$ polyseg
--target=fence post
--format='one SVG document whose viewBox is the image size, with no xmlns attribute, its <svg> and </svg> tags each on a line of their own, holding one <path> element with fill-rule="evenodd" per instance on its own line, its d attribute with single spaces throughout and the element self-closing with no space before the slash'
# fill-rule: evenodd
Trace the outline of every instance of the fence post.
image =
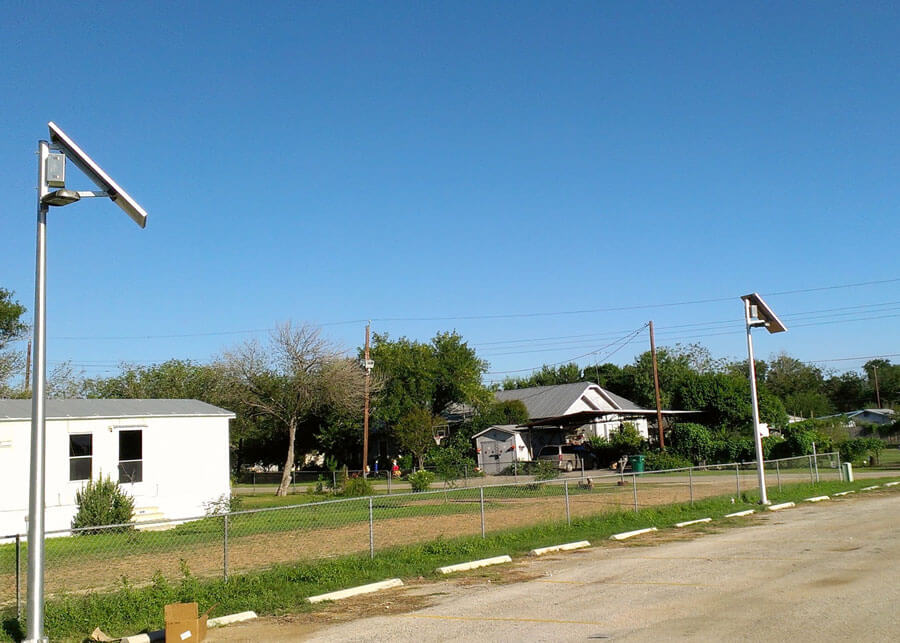
<svg viewBox="0 0 900 643">
<path fill-rule="evenodd" d="M 694 503 L 693 478 L 692 471 L 693 473 L 693 469 L 692 465 L 689 469 L 689 479 L 690 499 L 690 503 L 692 507 Z"/>
<path fill-rule="evenodd" d="M 468 466 L 466 462 L 464 465 L 464 474 L 465 486 L 468 487 Z"/>
<path fill-rule="evenodd" d="M 368 500 L 369 508 L 369 529 L 370 551 L 370 559 L 374 559 L 374 523 L 373 504 L 373 500 L 370 496 Z"/>
<path fill-rule="evenodd" d="M 808 458 L 810 474 L 811 484 L 814 484 L 815 482 L 813 468 L 813 459 L 811 455 Z"/>
<path fill-rule="evenodd" d="M 518 481 L 517 460 L 518 459 L 514 460 L 514 476 L 515 482 L 519 482 Z"/>
<path fill-rule="evenodd" d="M 252 478 L 253 492 L 255 495 L 256 491 L 256 473 L 255 470 L 252 474 Z"/>
<path fill-rule="evenodd" d="M 566 513 L 567 525 L 571 525 L 570 505 L 569 492 L 569 482 L 567 479 L 565 482 L 565 495 Z"/>
<path fill-rule="evenodd" d="M 17 533 L 16 538 L 15 563 L 16 583 L 16 610 L 17 620 L 21 621 L 21 582 L 20 577 L 21 575 L 20 571 L 21 565 L 21 535 Z"/>
<path fill-rule="evenodd" d="M 740 500 L 741 493 L 740 478 L 740 463 L 736 463 L 736 485 L 737 499 Z"/>
<path fill-rule="evenodd" d="M 839 477 L 841 482 L 844 482 L 843 467 L 842 467 L 840 462 L 840 458 L 838 456 L 837 461 L 837 468 L 839 473 Z M 829 455 L 829 464 L 831 464 L 831 455 Z"/>
<path fill-rule="evenodd" d="M 638 503 L 637 482 L 637 478 L 636 474 L 632 473 L 633 500 L 634 510 L 636 512 L 638 512 Z"/>
<path fill-rule="evenodd" d="M 479 487 L 480 495 L 480 504 L 481 526 L 481 532 L 483 540 L 486 536 L 485 529 L 485 515 L 484 492 L 484 486 Z"/>
<path fill-rule="evenodd" d="M 780 475 L 780 462 L 781 461 L 777 460 L 775 461 L 776 467 L 776 473 L 779 491 L 783 491 L 782 490 Z"/>
<path fill-rule="evenodd" d="M 337 491 L 336 484 L 336 471 L 332 471 L 333 482 L 332 489 L 332 495 L 336 495 Z"/>
<path fill-rule="evenodd" d="M 387 481 L 387 494 L 390 495 L 391 493 L 391 487 L 392 483 L 393 473 L 391 470 L 387 470 L 389 471 L 386 471 Z"/>
<path fill-rule="evenodd" d="M 228 582 L 228 559 L 229 557 L 228 550 L 229 514 L 227 512 L 224 516 L 223 525 L 223 566 L 224 580 Z"/>
<path fill-rule="evenodd" d="M 815 442 L 812 443 L 813 451 L 813 459 L 815 470 L 815 482 L 817 485 L 820 481 L 818 466 L 818 462 L 817 453 Z"/>
</svg>

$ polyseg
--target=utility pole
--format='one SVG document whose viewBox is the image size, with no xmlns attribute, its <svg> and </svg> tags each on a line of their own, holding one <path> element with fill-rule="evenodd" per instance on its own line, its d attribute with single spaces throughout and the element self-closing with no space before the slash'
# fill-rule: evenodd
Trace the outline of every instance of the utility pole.
<svg viewBox="0 0 900 643">
<path fill-rule="evenodd" d="M 365 341 L 364 364 L 366 373 L 365 378 L 364 428 L 363 445 L 363 461 L 362 466 L 364 479 L 368 474 L 368 451 L 369 429 L 370 374 L 373 366 L 373 362 L 370 358 L 370 322 L 366 324 Z"/>
<path fill-rule="evenodd" d="M 877 365 L 873 365 L 874 382 L 875 388 L 876 398 L 876 402 L 877 408 L 881 408 L 880 394 L 877 373 Z"/>
<path fill-rule="evenodd" d="M 25 373 L 24 388 L 26 392 L 30 390 L 29 388 L 30 384 L 31 359 L 32 355 L 32 341 L 33 340 L 29 339 L 27 344 Z"/>
<path fill-rule="evenodd" d="M 661 450 L 665 448 L 663 426 L 661 408 L 661 399 L 658 370 L 657 357 L 655 345 L 653 321 L 649 321 L 649 329 L 651 350 L 655 390 L 655 394 L 657 417 L 659 437 L 660 447 Z"/>
</svg>

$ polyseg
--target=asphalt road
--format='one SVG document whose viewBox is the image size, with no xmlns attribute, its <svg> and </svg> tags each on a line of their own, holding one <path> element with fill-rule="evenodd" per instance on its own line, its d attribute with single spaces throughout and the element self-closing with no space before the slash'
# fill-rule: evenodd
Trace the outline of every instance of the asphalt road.
<svg viewBox="0 0 900 643">
<path fill-rule="evenodd" d="M 525 561 L 481 578 L 455 579 L 385 592 L 367 599 L 371 616 L 337 624 L 267 620 L 210 633 L 210 641 L 226 640 L 309 641 L 579 641 L 594 640 L 655 641 L 661 640 L 824 641 L 900 641 L 900 492 L 871 492 L 848 498 L 801 506 L 748 519 L 746 528 L 720 530 L 693 539 L 672 541 L 670 532 L 553 557 Z M 423 600 L 427 607 L 402 613 L 404 600 Z"/>
</svg>

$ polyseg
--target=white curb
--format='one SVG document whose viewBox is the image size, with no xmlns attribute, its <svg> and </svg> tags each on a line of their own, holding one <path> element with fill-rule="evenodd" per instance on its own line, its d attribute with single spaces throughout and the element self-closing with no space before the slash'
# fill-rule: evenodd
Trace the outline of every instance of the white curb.
<svg viewBox="0 0 900 643">
<path fill-rule="evenodd" d="M 794 507 L 796 503 L 792 502 L 783 503 L 775 505 L 771 505 L 766 508 L 770 511 L 776 511 L 788 508 Z"/>
<path fill-rule="evenodd" d="M 254 619 L 258 617 L 254 611 L 246 611 L 207 620 L 207 626 L 211 628 Z"/>
<path fill-rule="evenodd" d="M 649 528 L 641 529 L 612 535 L 609 539 L 616 540 L 622 540 L 646 533 L 657 531 L 657 527 L 651 527 Z"/>
<path fill-rule="evenodd" d="M 443 574 L 453 573 L 459 571 L 464 571 L 492 565 L 512 562 L 511 556 L 506 555 L 485 559 L 484 559 L 453 565 L 438 568 L 437 571 Z"/>
<path fill-rule="evenodd" d="M 750 509 L 725 515 L 726 518 L 741 517 L 750 515 L 756 512 L 754 511 L 756 510 Z"/>
<path fill-rule="evenodd" d="M 702 523 L 707 523 L 712 521 L 712 518 L 707 517 L 707 518 L 698 519 L 694 520 L 677 523 L 674 525 L 679 528 Z"/>
<path fill-rule="evenodd" d="M 362 594 L 370 593 L 385 589 L 402 586 L 403 583 L 401 579 L 397 578 L 369 584 L 347 589 L 310 597 L 307 599 L 310 603 L 314 603 L 331 600 L 338 600 Z"/>
<path fill-rule="evenodd" d="M 533 556 L 539 556 L 548 553 L 559 551 L 565 551 L 588 547 L 590 546 L 589 541 L 580 541 L 576 542 L 561 545 L 532 549 L 530 553 Z"/>
<path fill-rule="evenodd" d="M 898 485 L 900 485 L 900 481 L 896 481 L 892 482 L 884 484 L 885 487 L 892 487 Z"/>
<path fill-rule="evenodd" d="M 851 490 L 850 491 L 846 491 L 833 494 L 833 496 L 838 497 L 844 496 L 855 493 L 855 491 Z"/>
<path fill-rule="evenodd" d="M 804 499 L 805 502 L 818 502 L 831 499 L 826 495 L 822 496 L 812 497 Z"/>
<path fill-rule="evenodd" d="M 880 485 L 873 485 L 875 486 L 871 486 L 864 488 L 862 488 L 861 491 L 867 491 L 876 489 L 880 488 Z"/>
</svg>

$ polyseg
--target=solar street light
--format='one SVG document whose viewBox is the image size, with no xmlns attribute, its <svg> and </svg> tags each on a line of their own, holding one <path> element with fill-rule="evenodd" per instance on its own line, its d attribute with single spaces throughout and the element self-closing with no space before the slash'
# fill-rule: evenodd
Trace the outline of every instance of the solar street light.
<svg viewBox="0 0 900 643">
<path fill-rule="evenodd" d="M 29 484 L 28 545 L 28 561 L 26 611 L 27 624 L 26 643 L 44 643 L 49 640 L 44 634 L 44 546 L 45 524 L 45 481 L 46 317 L 46 227 L 48 210 L 52 206 L 61 207 L 88 197 L 108 197 L 127 213 L 142 229 L 146 224 L 147 213 L 54 123 L 48 124 L 52 144 L 43 140 L 39 141 L 36 262 L 33 352 L 32 418 Z M 67 157 L 95 183 L 100 191 L 74 191 L 65 188 L 65 166 Z"/>
<path fill-rule="evenodd" d="M 786 332 L 787 328 L 779 319 L 758 293 L 753 293 L 740 297 L 744 301 L 745 317 L 747 333 L 748 358 L 754 433 L 761 504 L 766 505 L 770 504 L 765 485 L 764 458 L 762 446 L 763 429 L 764 425 L 760 424 L 756 375 L 751 332 L 753 327 L 764 327 L 770 333 Z"/>
</svg>

